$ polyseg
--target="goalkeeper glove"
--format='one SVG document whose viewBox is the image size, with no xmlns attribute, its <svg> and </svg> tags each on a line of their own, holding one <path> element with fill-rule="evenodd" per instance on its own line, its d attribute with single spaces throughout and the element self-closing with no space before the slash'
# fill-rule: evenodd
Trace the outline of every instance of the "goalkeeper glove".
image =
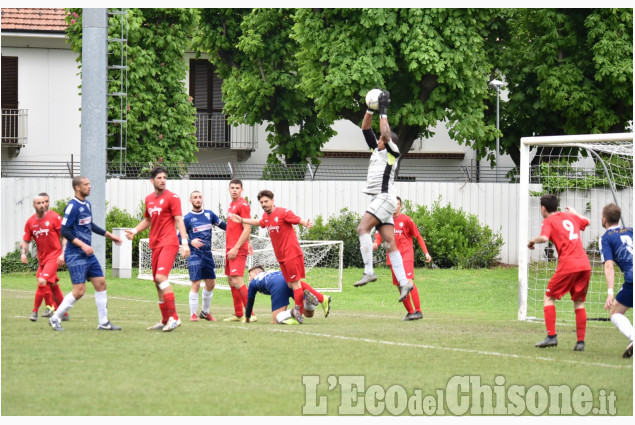
<svg viewBox="0 0 635 425">
<path fill-rule="evenodd" d="M 381 94 L 379 96 L 379 109 L 380 115 L 387 115 L 387 110 L 389 105 L 391 101 L 390 98 L 390 94 L 387 90 L 383 90 Z"/>
</svg>

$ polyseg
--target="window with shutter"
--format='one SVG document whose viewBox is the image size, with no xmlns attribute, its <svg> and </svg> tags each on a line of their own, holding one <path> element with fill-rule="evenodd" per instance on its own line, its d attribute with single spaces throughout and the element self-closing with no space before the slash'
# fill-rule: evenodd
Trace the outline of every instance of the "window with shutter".
<svg viewBox="0 0 635 425">
<path fill-rule="evenodd" d="M 229 129 L 226 118 L 222 112 L 224 104 L 222 100 L 222 81 L 217 75 L 212 64 L 207 60 L 198 60 L 192 59 L 190 62 L 190 94 L 193 98 L 193 104 L 197 110 L 196 133 L 199 147 L 206 147 L 225 148 L 229 147 L 230 135 Z"/>
<path fill-rule="evenodd" d="M 1 95 L 2 121 L 2 133 L 1 135 L 3 144 L 18 144 L 18 57 L 2 56 L 1 65 L 1 82 L 2 86 Z"/>
</svg>

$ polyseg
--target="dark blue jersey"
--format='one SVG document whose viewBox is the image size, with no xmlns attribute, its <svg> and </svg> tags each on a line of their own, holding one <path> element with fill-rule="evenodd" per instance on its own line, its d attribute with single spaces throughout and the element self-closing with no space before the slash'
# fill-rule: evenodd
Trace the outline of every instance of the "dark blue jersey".
<svg viewBox="0 0 635 425">
<path fill-rule="evenodd" d="M 621 228 L 617 226 L 608 229 L 601 239 L 600 250 L 603 262 L 611 260 L 617 264 L 624 275 L 624 279 L 626 283 L 633 283 L 633 228 Z"/>
<path fill-rule="evenodd" d="M 286 306 L 290 298 L 293 298 L 293 291 L 289 288 L 281 271 L 270 271 L 266 272 L 262 272 L 249 282 L 248 297 L 248 301 L 245 314 L 248 319 L 251 315 L 256 295 L 259 292 L 263 294 L 272 296 L 272 311 L 282 306 Z"/>
<path fill-rule="evenodd" d="M 81 201 L 74 196 L 67 205 L 64 214 L 62 222 L 62 233 L 69 241 L 66 246 L 65 255 L 78 256 L 76 255 L 86 256 L 81 248 L 73 244 L 72 240 L 77 238 L 91 247 L 92 234 L 93 230 L 91 204 L 87 201 Z"/>
<path fill-rule="evenodd" d="M 226 223 L 221 220 L 212 210 L 203 210 L 199 212 L 191 211 L 184 216 L 184 223 L 186 231 L 188 235 L 190 249 L 192 254 L 195 254 L 205 252 L 211 252 L 212 240 L 212 225 L 221 228 L 222 230 L 226 230 Z M 199 239 L 204 245 L 199 249 L 192 246 L 191 241 L 194 239 Z"/>
</svg>

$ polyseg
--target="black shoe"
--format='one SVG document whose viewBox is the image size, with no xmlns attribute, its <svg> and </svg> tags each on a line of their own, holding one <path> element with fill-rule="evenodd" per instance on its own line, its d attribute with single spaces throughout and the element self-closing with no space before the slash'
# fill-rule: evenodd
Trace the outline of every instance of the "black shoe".
<svg viewBox="0 0 635 425">
<path fill-rule="evenodd" d="M 548 335 L 544 340 L 539 342 L 535 344 L 535 347 L 542 348 L 556 346 L 558 345 L 557 339 L 557 335 L 550 336 Z"/>
<path fill-rule="evenodd" d="M 411 320 L 417 320 L 422 319 L 423 316 L 421 311 L 415 311 L 413 314 L 413 319 Z"/>
<path fill-rule="evenodd" d="M 403 319 L 403 321 L 408 321 L 415 320 L 414 315 L 416 313 L 407 313 Z"/>
<path fill-rule="evenodd" d="M 574 345 L 573 351 L 584 351 L 585 347 L 585 345 L 584 341 L 578 341 L 575 346 Z"/>
<path fill-rule="evenodd" d="M 628 358 L 632 357 L 633 353 L 633 342 L 631 342 L 627 347 L 624 353 L 623 354 L 623 358 Z"/>
</svg>

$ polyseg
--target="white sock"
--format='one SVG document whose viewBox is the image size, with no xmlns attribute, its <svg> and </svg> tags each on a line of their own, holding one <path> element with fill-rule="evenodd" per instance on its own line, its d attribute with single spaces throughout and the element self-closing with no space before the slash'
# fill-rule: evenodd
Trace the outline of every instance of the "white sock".
<svg viewBox="0 0 635 425">
<path fill-rule="evenodd" d="M 191 292 L 193 291 L 189 292 L 189 304 L 190 306 L 191 314 L 195 314 L 197 313 L 198 305 L 198 292 Z"/>
<path fill-rule="evenodd" d="M 388 253 L 389 258 L 391 263 L 392 269 L 398 281 L 400 286 L 403 286 L 408 284 L 407 278 L 405 272 L 401 255 L 399 251 L 395 249 L 395 251 Z"/>
<path fill-rule="evenodd" d="M 279 324 L 283 322 L 283 321 L 293 316 L 291 316 L 291 312 L 290 310 L 286 310 L 281 312 L 276 315 L 276 319 Z"/>
<path fill-rule="evenodd" d="M 208 290 L 204 288 L 202 294 L 202 311 L 209 313 L 213 297 L 213 289 L 212 291 L 208 291 Z"/>
<path fill-rule="evenodd" d="M 633 341 L 632 330 L 633 332 L 633 327 L 630 322 L 628 318 L 622 314 L 616 313 L 611 316 L 611 320 L 621 333 L 625 335 L 631 342 Z"/>
<path fill-rule="evenodd" d="M 364 264 L 364 274 L 370 274 L 374 273 L 373 264 L 373 245 L 371 235 L 368 233 L 359 235 L 360 249 L 362 257 Z"/>
<path fill-rule="evenodd" d="M 106 290 L 99 292 L 95 291 L 95 303 L 97 307 L 99 324 L 105 324 L 108 322 L 107 311 L 107 294 Z"/>
<path fill-rule="evenodd" d="M 64 298 L 64 299 L 54 314 L 54 317 L 59 320 L 61 320 L 62 316 L 71 309 L 77 300 L 75 298 L 72 294 L 72 292 L 69 292 Z"/>
</svg>

